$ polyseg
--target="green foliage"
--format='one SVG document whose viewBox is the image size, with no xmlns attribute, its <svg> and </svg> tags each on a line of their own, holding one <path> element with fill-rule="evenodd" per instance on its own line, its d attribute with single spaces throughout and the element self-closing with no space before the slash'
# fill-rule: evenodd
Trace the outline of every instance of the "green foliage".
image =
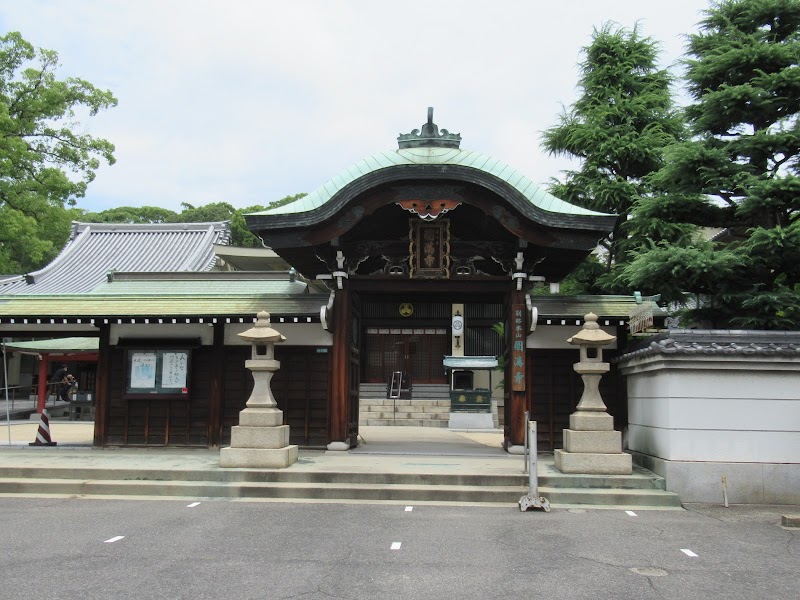
<svg viewBox="0 0 800 600">
<path fill-rule="evenodd" d="M 86 222 L 109 223 L 128 223 L 135 224 L 162 223 L 177 222 L 178 214 L 171 210 L 159 207 L 146 206 L 140 207 L 131 207 L 123 206 L 102 211 L 98 213 L 86 213 L 80 218 Z"/>
<path fill-rule="evenodd" d="M 614 230 L 601 244 L 603 251 L 599 258 L 592 256 L 565 282 L 579 293 L 628 293 L 627 285 L 619 281 L 620 271 L 628 259 L 628 252 L 644 244 L 644 239 L 665 240 L 684 236 L 688 230 L 687 226 L 657 227 L 646 213 L 641 213 L 638 224 L 627 219 L 641 202 L 657 194 L 647 177 L 664 166 L 663 148 L 684 137 L 683 121 L 673 106 L 670 89 L 672 79 L 667 70 L 657 69 L 658 45 L 650 38 L 642 37 L 635 26 L 632 32 L 608 23 L 602 29 L 594 31 L 591 44 L 585 48 L 579 83 L 580 96 L 573 106 L 562 111 L 557 125 L 544 132 L 544 147 L 552 154 L 581 159 L 581 170 L 566 172 L 563 182 L 554 181 L 549 189 L 553 194 L 570 202 L 593 210 L 620 215 Z"/>
<path fill-rule="evenodd" d="M 83 132 L 82 127 L 76 120 L 79 112 L 92 116 L 118 103 L 110 92 L 97 89 L 87 81 L 76 78 L 57 79 L 58 55 L 52 50 L 36 49 L 15 31 L 0 37 L 0 218 L 0 273 L 26 272 L 41 266 L 53 258 L 66 241 L 69 229 L 69 215 L 63 206 L 73 205 L 85 192 L 102 160 L 114 164 L 113 144 Z"/>
<path fill-rule="evenodd" d="M 800 236 L 797 218 L 800 211 L 800 1 L 796 0 L 727 0 L 711 4 L 697 34 L 689 36 L 687 71 L 688 89 L 695 100 L 686 110 L 693 137 L 666 149 L 667 164 L 652 179 L 654 185 L 667 191 L 665 198 L 655 203 L 644 203 L 637 209 L 649 218 L 728 229 L 729 235 L 717 243 L 674 249 L 668 262 L 662 246 L 639 250 L 626 274 L 633 285 L 656 276 L 661 292 L 677 298 L 679 290 L 704 295 L 693 316 L 720 326 L 729 325 L 768 328 L 800 327 L 797 292 L 800 281 Z"/>
</svg>

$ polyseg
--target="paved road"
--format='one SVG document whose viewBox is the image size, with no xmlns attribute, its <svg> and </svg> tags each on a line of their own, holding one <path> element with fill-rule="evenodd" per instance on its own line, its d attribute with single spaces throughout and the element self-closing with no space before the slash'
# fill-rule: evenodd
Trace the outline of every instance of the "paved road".
<svg viewBox="0 0 800 600">
<path fill-rule="evenodd" d="M 557 598 L 561 600 L 579 599 L 724 598 L 728 600 L 762 598 L 797 598 L 800 587 L 800 531 L 780 528 L 780 515 L 799 507 L 696 507 L 686 511 L 643 511 L 634 516 L 619 510 L 558 510 L 548 513 L 482 508 L 368 505 L 206 501 L 193 506 L 186 502 L 0 498 L 0 598 L 116 598 L 405 599 Z"/>
</svg>

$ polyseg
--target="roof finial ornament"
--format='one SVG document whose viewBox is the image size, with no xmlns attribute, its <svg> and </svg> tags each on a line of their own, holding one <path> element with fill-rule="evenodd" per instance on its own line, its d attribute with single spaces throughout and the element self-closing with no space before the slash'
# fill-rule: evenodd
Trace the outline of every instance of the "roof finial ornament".
<svg viewBox="0 0 800 600">
<path fill-rule="evenodd" d="M 447 129 L 442 129 L 440 134 L 439 129 L 433 121 L 433 107 L 428 107 L 427 121 L 422 127 L 422 131 L 415 129 L 407 134 L 400 134 L 398 138 L 398 144 L 400 149 L 405 149 L 423 147 L 435 147 L 452 148 L 459 149 L 461 138 L 460 134 L 450 134 Z"/>
</svg>

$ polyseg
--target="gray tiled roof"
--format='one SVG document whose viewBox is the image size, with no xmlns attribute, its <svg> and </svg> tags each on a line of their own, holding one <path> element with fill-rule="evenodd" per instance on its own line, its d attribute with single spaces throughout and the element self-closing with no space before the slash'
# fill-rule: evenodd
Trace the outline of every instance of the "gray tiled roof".
<svg viewBox="0 0 800 600">
<path fill-rule="evenodd" d="M 617 362 L 624 362 L 630 359 L 659 354 L 696 356 L 703 355 L 750 355 L 773 356 L 790 356 L 800 358 L 800 332 L 784 331 L 736 330 L 697 330 L 675 329 L 649 339 L 645 346 L 637 348 L 617 358 Z"/>
<path fill-rule="evenodd" d="M 80 223 L 74 222 L 69 240 L 61 252 L 51 263 L 40 270 L 26 275 L 0 281 L 0 295 L 66 294 L 87 292 L 105 280 L 108 271 L 136 271 L 140 272 L 167 271 L 209 271 L 215 264 L 214 244 L 227 244 L 230 237 L 229 222 L 148 224 Z"/>
</svg>

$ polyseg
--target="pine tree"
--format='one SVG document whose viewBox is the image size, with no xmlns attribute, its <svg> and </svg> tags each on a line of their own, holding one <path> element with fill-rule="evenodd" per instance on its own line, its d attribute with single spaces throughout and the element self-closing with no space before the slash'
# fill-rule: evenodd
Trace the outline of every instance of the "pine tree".
<svg viewBox="0 0 800 600">
<path fill-rule="evenodd" d="M 611 293 L 629 289 L 618 278 L 621 268 L 627 261 L 629 252 L 647 240 L 672 240 L 685 234 L 687 226 L 641 218 L 638 223 L 627 218 L 640 201 L 654 194 L 647 177 L 663 167 L 663 149 L 683 137 L 684 123 L 674 107 L 670 89 L 672 78 L 667 70 L 658 68 L 658 44 L 650 38 L 641 36 L 637 26 L 630 31 L 610 23 L 593 32 L 591 44 L 584 49 L 585 61 L 580 65 L 579 98 L 571 107 L 562 111 L 558 124 L 544 132 L 544 147 L 552 154 L 580 159 L 580 170 L 566 171 L 563 182 L 553 181 L 550 191 L 555 195 L 584 208 L 621 215 L 611 235 L 601 242 L 600 260 L 590 257 L 571 277 L 588 293 Z"/>
<path fill-rule="evenodd" d="M 684 300 L 686 291 L 700 301 L 691 316 L 717 328 L 729 325 L 762 328 L 792 328 L 800 326 L 800 204 L 800 121 L 800 0 L 727 0 L 711 4 L 699 26 L 699 33 L 689 36 L 686 79 L 694 101 L 686 110 L 693 138 L 673 145 L 666 151 L 667 165 L 653 178 L 654 184 L 670 191 L 666 197 L 639 206 L 639 214 L 676 223 L 691 223 L 723 231 L 710 241 L 685 244 L 681 247 L 659 244 L 639 253 L 624 272 L 633 287 L 657 280 L 666 299 Z"/>
</svg>

